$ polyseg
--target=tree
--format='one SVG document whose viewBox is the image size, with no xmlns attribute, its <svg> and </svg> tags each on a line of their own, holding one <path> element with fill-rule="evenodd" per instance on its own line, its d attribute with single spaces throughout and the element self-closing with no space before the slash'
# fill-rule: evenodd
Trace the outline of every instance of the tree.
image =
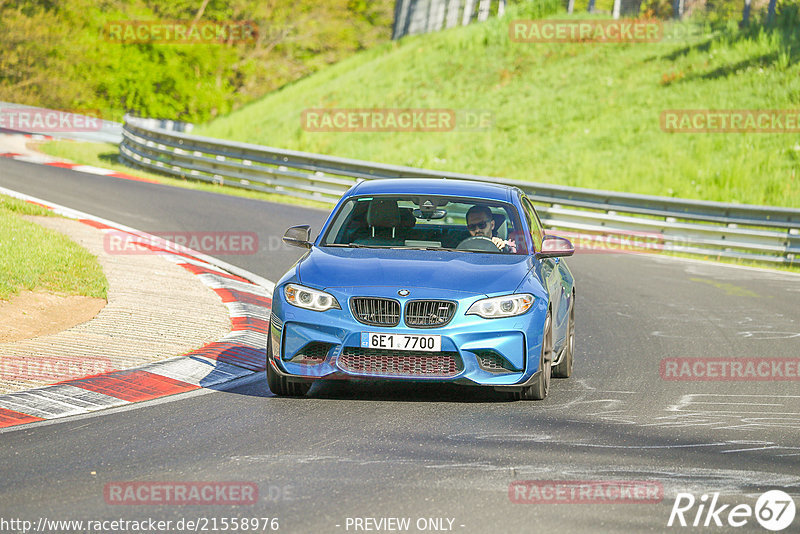
<svg viewBox="0 0 800 534">
<path fill-rule="evenodd" d="M 674 18 L 678 20 L 682 19 L 683 14 L 684 2 L 683 0 L 673 0 L 673 14 Z"/>
<path fill-rule="evenodd" d="M 742 14 L 742 20 L 740 24 L 743 27 L 748 25 L 749 21 L 751 6 L 751 0 L 744 0 L 744 6 Z"/>
<path fill-rule="evenodd" d="M 777 0 L 770 0 L 768 8 L 768 19 L 767 17 L 768 24 L 773 24 L 775 13 Z"/>
</svg>

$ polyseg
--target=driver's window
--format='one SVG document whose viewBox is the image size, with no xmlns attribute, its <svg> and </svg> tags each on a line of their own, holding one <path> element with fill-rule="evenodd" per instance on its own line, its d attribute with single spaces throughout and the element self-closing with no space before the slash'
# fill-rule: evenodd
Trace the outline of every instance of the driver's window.
<svg viewBox="0 0 800 534">
<path fill-rule="evenodd" d="M 540 222 L 531 203 L 526 197 L 522 197 L 523 206 L 530 229 L 533 241 L 535 251 L 540 251 L 541 249 L 544 232 Z"/>
</svg>

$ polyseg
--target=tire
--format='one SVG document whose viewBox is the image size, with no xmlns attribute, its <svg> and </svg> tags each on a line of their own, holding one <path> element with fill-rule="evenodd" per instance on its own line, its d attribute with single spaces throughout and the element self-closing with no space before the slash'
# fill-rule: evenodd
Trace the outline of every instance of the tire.
<svg viewBox="0 0 800 534">
<path fill-rule="evenodd" d="M 270 391 L 275 395 L 281 397 L 301 397 L 306 395 L 312 385 L 311 382 L 299 382 L 291 381 L 285 377 L 281 376 L 274 371 L 270 360 L 272 359 L 271 340 L 271 336 L 268 337 L 266 352 L 267 359 L 266 366 L 266 373 L 267 381 Z"/>
<path fill-rule="evenodd" d="M 574 355 L 574 327 L 575 323 L 574 316 L 575 294 L 573 293 L 569 314 L 567 335 L 566 338 L 566 344 L 562 358 L 558 365 L 553 366 L 552 371 L 552 376 L 556 378 L 568 378 L 572 375 Z"/>
<path fill-rule="evenodd" d="M 523 388 L 519 391 L 513 392 L 511 395 L 513 400 L 544 400 L 549 392 L 551 373 L 551 367 L 553 356 L 553 340 L 552 321 L 550 312 L 549 310 L 545 320 L 543 332 L 542 350 L 540 356 L 540 363 L 536 381 L 531 385 Z"/>
</svg>

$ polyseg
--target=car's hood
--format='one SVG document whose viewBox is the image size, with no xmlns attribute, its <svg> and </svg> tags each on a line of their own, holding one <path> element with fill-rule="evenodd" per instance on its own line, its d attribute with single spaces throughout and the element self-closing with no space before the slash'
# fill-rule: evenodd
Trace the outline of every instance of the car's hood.
<svg viewBox="0 0 800 534">
<path fill-rule="evenodd" d="M 297 273 L 300 283 L 320 288 L 367 286 L 387 286 L 428 288 L 488 295 L 514 291 L 531 267 L 531 259 L 524 255 L 491 254 L 448 251 L 368 248 L 313 248 L 297 265 Z"/>
</svg>

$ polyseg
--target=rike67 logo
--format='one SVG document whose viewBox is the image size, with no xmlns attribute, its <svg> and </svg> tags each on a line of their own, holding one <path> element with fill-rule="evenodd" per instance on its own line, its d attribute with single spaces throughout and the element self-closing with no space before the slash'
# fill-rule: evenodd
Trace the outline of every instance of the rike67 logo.
<svg viewBox="0 0 800 534">
<path fill-rule="evenodd" d="M 791 496 L 781 490 L 771 490 L 760 495 L 755 504 L 754 508 L 747 504 L 739 504 L 732 506 L 728 504 L 718 505 L 719 493 L 703 494 L 698 500 L 691 493 L 678 493 L 668 521 L 667 526 L 718 527 L 742 527 L 746 525 L 754 518 L 764 528 L 771 531 L 782 531 L 791 525 L 795 517 L 796 509 L 794 501 Z"/>
</svg>

